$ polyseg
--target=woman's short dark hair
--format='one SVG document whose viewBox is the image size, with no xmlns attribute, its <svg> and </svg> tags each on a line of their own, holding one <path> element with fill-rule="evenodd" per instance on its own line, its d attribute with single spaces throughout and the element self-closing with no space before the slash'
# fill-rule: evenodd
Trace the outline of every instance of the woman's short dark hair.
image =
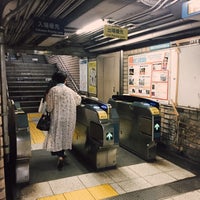
<svg viewBox="0 0 200 200">
<path fill-rule="evenodd" d="M 65 73 L 61 71 L 59 71 L 55 72 L 52 76 L 52 81 L 56 83 L 64 83 L 67 77 L 66 73 Z"/>
</svg>

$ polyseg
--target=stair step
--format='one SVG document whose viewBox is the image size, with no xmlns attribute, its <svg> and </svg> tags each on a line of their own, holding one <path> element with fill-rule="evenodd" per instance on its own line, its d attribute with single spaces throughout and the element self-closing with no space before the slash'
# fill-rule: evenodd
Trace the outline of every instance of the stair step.
<svg viewBox="0 0 200 200">
<path fill-rule="evenodd" d="M 33 95 L 29 96 L 31 95 L 27 96 L 14 96 L 10 95 L 9 98 L 14 100 L 15 101 L 20 101 L 18 102 L 25 101 L 37 101 L 35 100 L 40 101 L 42 97 L 43 99 L 44 97 L 44 95 Z"/>
<path fill-rule="evenodd" d="M 24 62 L 20 63 L 19 62 L 15 63 L 7 63 L 6 65 L 6 69 L 9 68 L 17 68 L 15 69 L 22 68 L 26 68 L 31 67 L 40 68 L 47 67 L 52 68 L 56 68 L 56 64 L 50 64 L 36 63 L 22 63 Z"/>
<path fill-rule="evenodd" d="M 47 78 L 45 77 L 8 77 L 7 80 L 10 81 L 38 81 L 36 80 L 41 81 L 46 81 Z"/>
<path fill-rule="evenodd" d="M 54 72 L 54 70 L 44 70 L 46 71 L 42 70 L 32 70 L 28 69 L 30 70 L 15 70 L 17 71 L 12 70 L 8 71 L 7 69 L 7 75 L 12 76 L 50 76 L 50 77 L 52 76 L 52 72 Z"/>
<path fill-rule="evenodd" d="M 47 85 L 33 85 L 35 86 L 31 85 L 10 85 L 9 87 L 8 85 L 9 91 L 18 90 L 31 90 L 29 89 L 33 90 L 37 90 L 40 89 L 44 91 L 47 89 Z"/>
<path fill-rule="evenodd" d="M 34 106 L 39 107 L 40 103 L 40 100 L 35 101 L 37 100 L 34 101 L 32 100 L 30 101 L 20 101 L 20 105 L 23 107 L 29 107 L 33 106 L 36 107 Z"/>
<path fill-rule="evenodd" d="M 9 98 L 14 100 L 15 102 L 19 102 L 21 107 L 24 111 L 25 112 L 29 113 L 30 112 L 38 112 L 38 108 L 41 100 L 44 96 L 46 90 L 48 86 L 48 84 L 51 79 L 52 75 L 57 69 L 56 64 L 48 64 L 36 62 L 35 61 L 34 63 L 32 58 L 36 58 L 35 55 L 23 55 L 23 59 L 10 62 L 7 62 L 6 65 L 7 80 L 8 84 Z M 23 62 L 24 60 L 31 60 L 26 63 Z M 40 58 L 39 57 L 38 61 L 42 59 Z"/>
<path fill-rule="evenodd" d="M 20 97 L 33 96 L 31 95 L 36 96 L 38 96 L 36 95 L 41 96 L 43 95 L 44 97 L 44 91 L 42 90 L 35 90 L 29 91 L 31 90 L 27 91 L 11 91 L 9 92 L 10 96 L 15 97 L 22 96 Z"/>
<path fill-rule="evenodd" d="M 44 84 L 47 88 L 48 85 L 48 82 L 42 81 L 44 82 L 40 81 L 42 82 L 36 81 L 31 81 L 33 82 L 30 81 L 26 82 L 28 81 L 23 81 L 19 83 L 20 82 L 12 81 L 12 83 L 8 83 L 8 88 L 15 86 L 23 86 L 21 87 L 26 86 L 30 86 L 34 87 L 37 86 L 41 86 L 43 82 L 43 86 Z"/>
<path fill-rule="evenodd" d="M 21 107 L 25 113 L 37 113 L 38 111 L 38 107 Z"/>
<path fill-rule="evenodd" d="M 11 75 L 16 74 L 20 75 L 20 73 L 25 73 L 31 75 L 29 74 L 31 71 L 32 75 L 35 74 L 41 74 L 41 73 L 45 76 L 49 76 L 51 77 L 55 71 L 54 69 L 37 69 L 33 68 L 35 69 L 18 69 L 14 70 L 10 69 L 12 70 L 7 70 L 7 75 Z"/>
</svg>

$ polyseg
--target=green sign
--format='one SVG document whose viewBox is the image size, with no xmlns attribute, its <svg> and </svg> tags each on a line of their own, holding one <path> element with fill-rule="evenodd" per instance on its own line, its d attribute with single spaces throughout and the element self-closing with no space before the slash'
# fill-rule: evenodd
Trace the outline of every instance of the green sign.
<svg viewBox="0 0 200 200">
<path fill-rule="evenodd" d="M 112 140 L 113 140 L 113 133 L 109 132 L 107 133 L 106 134 L 106 140 L 109 140 L 107 141 Z"/>
<path fill-rule="evenodd" d="M 157 122 L 154 126 L 155 131 L 158 131 L 160 127 L 160 126 Z"/>
</svg>

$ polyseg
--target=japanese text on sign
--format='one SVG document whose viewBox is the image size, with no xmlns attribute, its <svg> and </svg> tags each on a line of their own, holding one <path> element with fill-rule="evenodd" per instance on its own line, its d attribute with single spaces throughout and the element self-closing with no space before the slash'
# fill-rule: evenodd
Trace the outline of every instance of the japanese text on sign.
<svg viewBox="0 0 200 200">
<path fill-rule="evenodd" d="M 56 20 L 49 20 L 51 19 L 44 20 L 37 18 L 34 21 L 34 31 L 40 33 L 53 34 L 64 35 L 64 29 L 63 25 Z"/>
<path fill-rule="evenodd" d="M 123 39 L 127 40 L 128 38 L 128 29 L 124 28 L 117 27 L 113 26 L 105 25 L 104 28 L 104 36 L 112 38 L 116 38 Z"/>
</svg>

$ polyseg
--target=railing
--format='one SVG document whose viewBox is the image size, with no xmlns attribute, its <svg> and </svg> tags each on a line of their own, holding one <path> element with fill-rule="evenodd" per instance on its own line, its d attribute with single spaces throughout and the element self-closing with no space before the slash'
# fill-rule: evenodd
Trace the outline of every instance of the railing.
<svg viewBox="0 0 200 200">
<path fill-rule="evenodd" d="M 60 62 L 63 67 L 64 65 L 64 69 L 67 74 L 68 78 L 68 79 L 71 83 L 76 92 L 80 91 L 79 90 L 79 89 L 74 80 L 71 74 L 67 68 L 67 67 L 60 56 L 57 56 L 59 61 Z"/>
<path fill-rule="evenodd" d="M 57 57 L 53 59 L 56 63 L 59 69 L 60 70 L 66 73 L 67 73 L 68 80 L 71 84 L 73 89 L 77 92 L 79 91 L 79 89 L 71 74 L 68 69 L 65 63 L 61 57 L 62 56 L 57 55 L 54 57 Z"/>
</svg>

